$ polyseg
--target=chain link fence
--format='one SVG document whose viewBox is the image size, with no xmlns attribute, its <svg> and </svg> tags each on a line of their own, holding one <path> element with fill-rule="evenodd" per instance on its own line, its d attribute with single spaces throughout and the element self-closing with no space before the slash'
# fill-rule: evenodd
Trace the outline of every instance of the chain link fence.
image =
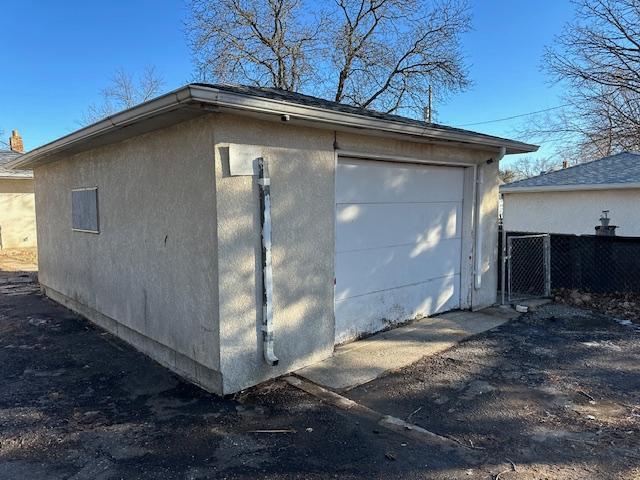
<svg viewBox="0 0 640 480">
<path fill-rule="evenodd" d="M 615 237 L 588 235 L 535 234 L 516 232 L 499 233 L 499 288 L 503 303 L 516 301 L 520 299 L 551 295 L 552 290 L 563 288 L 598 293 L 619 293 L 640 292 L 640 237 Z"/>
<path fill-rule="evenodd" d="M 584 236 L 562 235 L 551 235 L 551 246 L 552 256 L 556 257 L 551 265 L 551 277 L 553 289 L 565 288 L 582 290 L 597 293 L 617 293 L 640 292 L 640 238 L 631 237 Z"/>
<path fill-rule="evenodd" d="M 510 302 L 523 299 L 545 296 L 550 296 L 551 292 L 550 236 L 546 234 L 529 234 L 525 235 L 506 235 L 505 256 L 506 281 L 503 288 L 506 292 L 506 299 Z"/>
</svg>

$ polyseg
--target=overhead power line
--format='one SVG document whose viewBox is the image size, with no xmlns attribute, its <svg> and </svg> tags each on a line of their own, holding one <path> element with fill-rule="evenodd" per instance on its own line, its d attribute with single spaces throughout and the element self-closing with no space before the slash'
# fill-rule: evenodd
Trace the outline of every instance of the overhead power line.
<svg viewBox="0 0 640 480">
<path fill-rule="evenodd" d="M 564 104 L 536 111 L 520 114 L 502 118 L 484 121 L 478 122 L 459 125 L 459 127 L 465 127 L 472 126 L 481 125 L 500 122 L 528 116 L 546 112 L 570 106 L 570 104 Z"/>
</svg>

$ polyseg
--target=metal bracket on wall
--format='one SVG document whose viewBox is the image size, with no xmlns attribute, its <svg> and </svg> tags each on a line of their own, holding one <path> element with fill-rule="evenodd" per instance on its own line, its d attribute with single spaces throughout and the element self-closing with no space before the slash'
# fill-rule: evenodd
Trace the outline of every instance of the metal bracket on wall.
<svg viewBox="0 0 640 480">
<path fill-rule="evenodd" d="M 231 176 L 257 176 L 259 173 L 259 163 L 262 162 L 262 147 L 257 145 L 229 144 L 229 172 Z"/>
</svg>

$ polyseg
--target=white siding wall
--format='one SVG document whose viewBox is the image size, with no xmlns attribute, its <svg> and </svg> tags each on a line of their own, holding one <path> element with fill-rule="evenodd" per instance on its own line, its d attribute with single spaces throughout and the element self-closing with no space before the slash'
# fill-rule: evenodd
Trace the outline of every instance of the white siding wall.
<svg viewBox="0 0 640 480">
<path fill-rule="evenodd" d="M 32 179 L 0 179 L 0 248 L 8 249 L 13 248 L 32 248 L 36 246 L 36 226 L 34 196 L 34 183 Z"/>
<path fill-rule="evenodd" d="M 581 191 L 565 192 L 511 193 L 504 194 L 504 226 L 509 231 L 557 233 L 562 234 L 595 234 L 595 226 L 599 224 L 599 218 L 603 210 L 610 210 L 611 224 L 618 225 L 617 236 L 640 236 L 640 189 L 626 189 L 622 190 Z"/>
</svg>

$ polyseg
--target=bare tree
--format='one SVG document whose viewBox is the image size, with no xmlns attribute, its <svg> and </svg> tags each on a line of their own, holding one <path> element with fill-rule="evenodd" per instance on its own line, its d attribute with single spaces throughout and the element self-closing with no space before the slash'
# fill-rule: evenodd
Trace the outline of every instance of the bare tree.
<svg viewBox="0 0 640 480">
<path fill-rule="evenodd" d="M 510 183 L 514 181 L 518 180 L 517 174 L 514 170 L 510 168 L 505 168 L 507 169 L 500 169 L 499 174 L 498 176 L 501 183 L 503 184 Z"/>
<path fill-rule="evenodd" d="M 514 181 L 528 178 L 542 174 L 561 167 L 561 164 L 552 158 L 548 157 L 535 157 L 525 156 L 509 164 L 500 170 L 499 177 L 505 183 L 509 183 Z"/>
<path fill-rule="evenodd" d="M 322 23 L 313 28 L 304 23 L 300 0 L 191 0 L 190 5 L 191 16 L 187 26 L 191 45 L 196 61 L 199 79 L 206 81 L 212 78 L 227 82 L 239 82 L 270 86 L 291 91 L 299 90 L 310 73 L 309 56 L 316 47 Z"/>
<path fill-rule="evenodd" d="M 95 103 L 90 105 L 84 114 L 80 123 L 85 124 L 93 123 L 116 112 L 127 109 L 152 98 L 160 93 L 164 81 L 161 76 L 157 74 L 154 66 L 147 66 L 140 75 L 136 77 L 127 72 L 123 68 L 119 68 L 114 74 L 109 85 L 100 91 L 102 99 L 101 103 Z"/>
<path fill-rule="evenodd" d="M 565 82 L 569 88 L 566 98 L 567 107 L 555 115 L 549 115 L 527 126 L 529 132 L 560 145 L 559 151 L 562 156 L 577 161 L 584 161 L 604 156 L 624 150 L 640 150 L 640 3 L 636 0 L 576 0 L 577 17 L 556 40 L 556 46 L 548 49 L 545 56 L 546 67 L 556 81 Z"/>
<path fill-rule="evenodd" d="M 186 25 L 200 80 L 243 83 L 310 93 L 337 101 L 388 112 L 406 109 L 422 111 L 430 84 L 441 98 L 450 92 L 466 88 L 469 83 L 460 46 L 460 37 L 471 27 L 467 4 L 462 0 L 338 0 L 321 6 L 300 0 L 190 0 L 191 17 Z"/>
<path fill-rule="evenodd" d="M 364 107 L 372 107 L 389 112 L 408 107 L 418 109 L 424 107 L 429 85 L 434 86 L 437 93 L 464 89 L 469 84 L 459 46 L 460 35 L 469 29 L 470 20 L 465 3 L 452 1 L 433 3 L 417 0 L 337 0 L 342 20 L 331 33 L 334 46 L 331 65 L 338 72 L 334 100 Z"/>
</svg>

